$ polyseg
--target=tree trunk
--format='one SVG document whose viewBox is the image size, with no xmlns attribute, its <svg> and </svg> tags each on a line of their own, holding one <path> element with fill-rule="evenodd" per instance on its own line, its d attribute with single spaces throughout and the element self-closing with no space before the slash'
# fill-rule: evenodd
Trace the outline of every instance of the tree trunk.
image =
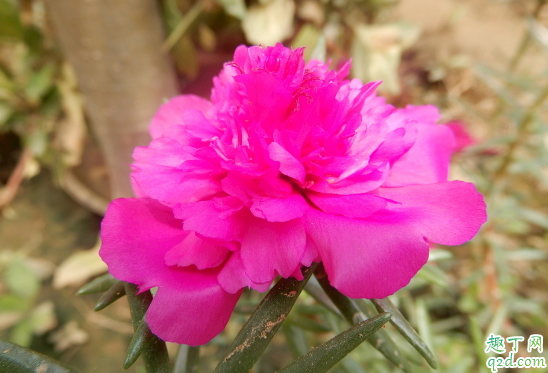
<svg viewBox="0 0 548 373">
<path fill-rule="evenodd" d="M 75 69 L 80 88 L 83 94 L 87 112 L 104 155 L 109 171 L 112 198 L 133 196 L 129 179 L 131 155 L 135 146 L 146 145 L 150 140 L 147 129 L 151 118 L 164 99 L 178 94 L 175 73 L 167 55 L 161 51 L 164 33 L 156 0 L 46 0 L 47 8 L 56 36 L 66 57 Z"/>
</svg>

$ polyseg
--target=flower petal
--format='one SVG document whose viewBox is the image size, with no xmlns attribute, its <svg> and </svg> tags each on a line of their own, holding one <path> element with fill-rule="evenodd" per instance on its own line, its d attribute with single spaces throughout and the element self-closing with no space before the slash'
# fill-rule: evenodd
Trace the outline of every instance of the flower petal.
<svg viewBox="0 0 548 373">
<path fill-rule="evenodd" d="M 194 346 L 206 344 L 224 329 L 228 321 L 237 301 L 241 295 L 241 291 L 234 294 L 228 293 L 222 289 L 217 280 L 218 270 L 198 270 L 190 268 L 178 268 L 170 272 L 170 281 L 160 284 L 146 315 L 146 320 L 152 332 L 165 341 Z"/>
<path fill-rule="evenodd" d="M 402 204 L 390 204 L 389 209 L 393 212 L 412 219 L 415 225 L 419 228 L 421 233 L 431 242 L 447 245 L 458 245 L 470 240 L 478 231 L 481 226 L 487 219 L 485 203 L 473 184 L 460 181 L 447 182 L 425 185 L 394 188 L 382 188 L 377 192 L 381 196 L 396 201 Z"/>
<path fill-rule="evenodd" d="M 435 183 L 447 180 L 449 167 L 450 158 L 455 146 L 454 136 L 451 130 L 447 127 L 441 125 L 427 124 L 416 124 L 417 132 L 417 137 L 413 146 L 400 158 L 392 165 L 390 174 L 386 182 L 383 186 L 392 187 L 420 184 L 428 184 Z"/>
<path fill-rule="evenodd" d="M 185 203 L 190 202 L 211 196 L 221 190 L 220 181 L 208 174 L 198 174 L 181 170 L 176 168 L 157 165 L 145 164 L 133 165 L 134 170 L 131 176 L 140 191 L 147 196 L 158 200 L 167 204 Z"/>
<path fill-rule="evenodd" d="M 210 243 L 205 241 L 201 238 L 196 236 L 195 232 L 190 232 L 183 240 L 168 251 L 165 256 L 165 263 L 169 266 L 175 265 L 183 267 L 194 265 L 199 269 L 215 268 L 224 262 L 230 250 L 226 247 Z"/>
<path fill-rule="evenodd" d="M 184 121 L 186 130 L 188 134 L 203 141 L 211 141 L 214 137 L 218 137 L 222 135 L 221 131 L 212 125 L 211 123 L 204 115 L 200 110 L 193 109 L 189 109 L 182 114 Z"/>
<path fill-rule="evenodd" d="M 318 208 L 327 213 L 341 215 L 353 218 L 365 218 L 385 207 L 388 204 L 386 200 L 378 196 L 370 194 L 334 195 L 330 194 L 308 193 L 307 195 L 310 199 Z"/>
<path fill-rule="evenodd" d="M 253 199 L 253 203 L 250 209 L 251 213 L 255 216 L 266 220 L 270 222 L 283 222 L 302 217 L 309 206 L 304 198 L 299 194 L 294 193 L 285 198 L 258 197 Z"/>
<path fill-rule="evenodd" d="M 183 113 L 187 110 L 194 109 L 206 112 L 212 105 L 209 101 L 200 97 L 193 95 L 182 95 L 173 98 L 161 106 L 153 118 L 149 127 L 149 131 L 153 139 L 161 137 L 171 126 L 183 124 Z"/>
<path fill-rule="evenodd" d="M 232 241 L 240 241 L 250 215 L 248 211 L 236 209 L 228 203 L 224 204 L 218 200 L 224 200 L 228 199 L 232 201 L 237 198 L 231 196 L 207 201 L 201 201 L 174 206 L 173 210 L 176 217 L 180 219 L 184 220 L 184 229 L 188 231 L 194 231 L 203 236 L 227 242 Z"/>
<path fill-rule="evenodd" d="M 260 283 L 264 283 L 272 281 L 277 273 L 286 278 L 292 275 L 296 268 L 300 266 L 300 261 L 304 254 L 306 243 L 306 237 L 304 227 L 300 218 L 285 222 L 268 222 L 262 219 L 254 218 L 249 219 L 249 227 L 245 233 L 242 241 L 241 254 L 243 263 L 246 273 L 253 282 Z"/>
<path fill-rule="evenodd" d="M 331 284 L 345 295 L 355 298 L 385 298 L 408 284 L 410 280 L 427 261 L 428 257 L 428 245 L 419 232 L 405 220 L 401 221 L 395 214 L 385 218 L 389 221 L 377 220 L 361 220 L 328 214 L 312 209 L 304 215 L 307 232 L 317 247 Z"/>
<path fill-rule="evenodd" d="M 232 294 L 237 293 L 241 288 L 248 287 L 263 292 L 268 290 L 272 281 L 270 281 L 263 283 L 255 283 L 246 275 L 241 257 L 241 251 L 239 250 L 233 252 L 230 257 L 221 270 L 217 278 L 224 290 Z"/>
<path fill-rule="evenodd" d="M 162 339 L 171 342 L 193 345 L 205 344 L 216 335 L 223 330 L 241 293 L 229 294 L 220 287 L 217 280 L 218 270 L 200 270 L 190 267 L 184 268 L 166 265 L 164 259 L 166 252 L 184 239 L 187 234 L 181 228 L 181 221 L 174 218 L 170 210 L 150 199 L 117 199 L 110 204 L 103 220 L 101 234 L 102 244 L 100 255 L 107 264 L 112 275 L 121 280 L 137 284 L 141 291 L 157 286 L 158 290 L 146 315 L 146 319 L 153 333 Z"/>
<path fill-rule="evenodd" d="M 172 212 L 164 206 L 153 200 L 144 198 L 130 199 L 116 199 L 109 205 L 102 223 L 101 232 L 102 245 L 99 254 L 108 266 L 111 274 L 118 279 L 139 285 L 141 291 L 157 286 L 168 278 L 170 269 L 165 264 L 164 256 L 168 250 L 182 241 L 188 233 L 182 231 L 182 221 L 175 219 Z"/>
<path fill-rule="evenodd" d="M 275 142 L 271 142 L 268 147 L 269 155 L 272 160 L 280 162 L 280 172 L 285 175 L 290 177 L 304 184 L 304 181 L 306 176 L 306 172 L 304 167 L 301 162 L 290 153 L 283 147 Z"/>
</svg>

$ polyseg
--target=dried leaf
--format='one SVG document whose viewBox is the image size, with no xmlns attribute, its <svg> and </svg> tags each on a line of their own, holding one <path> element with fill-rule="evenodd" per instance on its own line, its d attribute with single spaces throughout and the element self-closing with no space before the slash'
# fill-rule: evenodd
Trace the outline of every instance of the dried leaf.
<svg viewBox="0 0 548 373">
<path fill-rule="evenodd" d="M 242 27 L 248 41 L 252 44 L 260 44 L 264 46 L 270 46 L 282 41 L 292 35 L 293 31 L 293 19 L 295 11 L 295 5 L 293 0 L 272 0 L 265 4 L 255 5 L 248 9 L 247 14 L 242 23 Z"/>
<path fill-rule="evenodd" d="M 55 344 L 55 351 L 60 352 L 64 351 L 73 346 L 81 345 L 85 343 L 89 340 L 89 335 L 82 329 L 81 329 L 76 321 L 72 320 L 67 323 L 60 329 L 55 332 L 50 336 L 49 341 Z"/>
<path fill-rule="evenodd" d="M 378 88 L 382 91 L 388 92 L 392 94 L 398 94 L 400 91 L 398 69 L 400 62 L 402 51 L 411 45 L 418 39 L 419 33 L 419 27 L 401 24 L 372 25 L 359 24 L 354 27 L 354 31 L 356 36 L 352 45 L 352 55 L 353 59 L 352 70 L 353 76 L 367 82 L 368 81 L 382 80 L 383 84 Z"/>
<path fill-rule="evenodd" d="M 247 10 L 246 8 L 245 1 L 243 0 L 218 0 L 218 1 L 223 7 L 226 12 L 230 15 L 242 20 L 245 18 Z"/>
<path fill-rule="evenodd" d="M 34 297 L 40 289 L 40 279 L 23 258 L 14 257 L 8 264 L 3 276 L 6 285 L 10 292 L 15 295 L 24 299 L 28 299 Z"/>
<path fill-rule="evenodd" d="M 292 43 L 292 48 L 305 47 L 304 57 L 307 61 L 311 59 L 312 54 L 320 39 L 321 35 L 320 30 L 311 24 L 304 24 L 301 28 L 295 37 Z"/>
<path fill-rule="evenodd" d="M 54 288 L 58 289 L 70 286 L 78 286 L 82 284 L 91 277 L 101 274 L 107 271 L 107 266 L 101 259 L 98 254 L 100 243 L 98 243 L 94 248 L 74 253 L 61 263 L 54 274 L 53 283 Z"/>
</svg>

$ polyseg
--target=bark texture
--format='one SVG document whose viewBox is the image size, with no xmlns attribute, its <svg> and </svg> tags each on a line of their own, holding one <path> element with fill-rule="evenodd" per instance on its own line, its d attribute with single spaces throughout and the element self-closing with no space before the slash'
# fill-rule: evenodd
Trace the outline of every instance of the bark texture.
<svg viewBox="0 0 548 373">
<path fill-rule="evenodd" d="M 84 96 L 86 108 L 109 170 L 112 198 L 133 196 L 129 179 L 131 156 L 134 146 L 145 145 L 149 142 L 148 125 L 154 113 L 164 100 L 177 94 L 177 87 L 175 73 L 167 55 L 160 50 L 164 35 L 159 11 L 156 0 L 46 0 L 48 13 L 57 38 L 66 57 L 75 69 L 80 88 Z"/>
</svg>

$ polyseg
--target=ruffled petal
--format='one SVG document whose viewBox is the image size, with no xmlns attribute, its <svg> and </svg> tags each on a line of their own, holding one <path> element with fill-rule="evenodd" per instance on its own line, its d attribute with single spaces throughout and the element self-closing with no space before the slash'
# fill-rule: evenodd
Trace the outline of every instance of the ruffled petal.
<svg viewBox="0 0 548 373">
<path fill-rule="evenodd" d="M 227 247 L 210 243 L 205 241 L 201 238 L 196 236 L 195 232 L 190 232 L 181 242 L 169 250 L 165 256 L 165 263 L 169 266 L 176 265 L 182 267 L 193 265 L 200 269 L 214 268 L 222 264 L 225 260 L 230 251 Z"/>
<path fill-rule="evenodd" d="M 344 294 L 357 298 L 383 298 L 404 287 L 428 259 L 428 242 L 450 245 L 460 244 L 472 238 L 486 220 L 485 205 L 481 196 L 472 184 L 456 181 L 436 184 L 382 189 L 378 191 L 379 196 L 396 201 L 366 219 L 354 219 L 328 214 L 312 209 L 307 212 L 303 218 L 306 224 L 307 233 L 317 246 L 331 283 Z"/>
<path fill-rule="evenodd" d="M 478 231 L 481 226 L 487 219 L 485 203 L 482 196 L 476 189 L 473 184 L 460 181 L 447 182 L 425 185 L 396 188 L 380 188 L 378 194 L 381 196 L 398 202 L 401 204 L 390 204 L 389 209 L 394 213 L 404 216 L 413 221 L 414 225 L 419 229 L 422 235 L 432 242 L 445 245 L 458 245 L 470 240 Z"/>
<path fill-rule="evenodd" d="M 116 199 L 109 205 L 102 223 L 101 232 L 102 245 L 99 254 L 108 266 L 111 274 L 118 279 L 139 285 L 141 290 L 149 289 L 165 282 L 169 275 L 170 269 L 166 266 L 164 258 L 167 251 L 182 241 L 188 233 L 182 230 L 182 221 L 174 218 L 171 210 L 153 200 L 144 198 L 130 199 Z"/>
<path fill-rule="evenodd" d="M 253 199 L 253 203 L 250 209 L 251 213 L 255 216 L 266 220 L 270 222 L 283 222 L 302 217 L 309 207 L 305 199 L 299 194 L 294 193 L 285 198 L 258 197 Z"/>
<path fill-rule="evenodd" d="M 232 294 L 237 293 L 241 288 L 248 287 L 263 292 L 269 289 L 272 281 L 270 281 L 263 283 L 255 283 L 246 275 L 241 257 L 241 251 L 239 250 L 233 252 L 228 260 L 224 265 L 217 277 L 220 285 L 222 286 L 224 290 Z"/>
<path fill-rule="evenodd" d="M 148 164 L 133 165 L 134 170 L 131 176 L 140 191 L 147 196 L 158 200 L 167 204 L 185 203 L 206 198 L 215 194 L 221 190 L 220 179 L 208 174 L 198 174 L 171 167 Z"/>
<path fill-rule="evenodd" d="M 292 275 L 296 268 L 300 266 L 300 261 L 304 254 L 306 243 L 306 236 L 303 224 L 300 218 L 285 222 L 268 222 L 262 219 L 254 218 L 250 218 L 249 225 L 242 240 L 241 253 L 243 263 L 246 273 L 253 282 L 260 283 L 264 283 L 272 281 L 277 273 L 286 278 Z"/>
<path fill-rule="evenodd" d="M 341 215 L 353 218 L 365 218 L 386 207 L 387 201 L 379 196 L 370 194 L 335 195 L 330 194 L 308 193 L 307 195 L 310 199 L 318 208 L 327 213 Z"/>
<path fill-rule="evenodd" d="M 194 346 L 206 344 L 224 329 L 241 294 L 241 291 L 231 294 L 223 290 L 217 280 L 218 270 L 198 270 L 190 268 L 178 268 L 171 271 L 169 281 L 160 284 L 146 315 L 146 320 L 152 332 L 165 341 Z"/>
<path fill-rule="evenodd" d="M 146 319 L 153 333 L 164 340 L 181 344 L 198 345 L 206 343 L 223 330 L 241 293 L 229 294 L 222 289 L 217 280 L 218 270 L 198 270 L 192 267 L 183 268 L 175 266 L 167 266 L 164 259 L 166 252 L 181 241 L 189 234 L 181 230 L 181 221 L 174 218 L 172 212 L 153 200 L 141 198 L 139 199 L 117 199 L 110 204 L 103 220 L 101 234 L 102 244 L 100 255 L 107 264 L 112 275 L 121 280 L 137 284 L 142 292 L 153 287 L 159 287 L 147 312 Z"/>
<path fill-rule="evenodd" d="M 301 162 L 297 159 L 283 147 L 276 142 L 272 142 L 268 147 L 269 155 L 272 160 L 280 162 L 280 172 L 285 175 L 290 177 L 302 183 L 304 182 L 306 176 L 306 172 L 304 167 Z"/>
<path fill-rule="evenodd" d="M 153 139 L 161 137 L 171 127 L 175 125 L 180 125 L 184 124 L 183 119 L 183 113 L 188 110 L 194 109 L 206 112 L 212 105 L 209 101 L 200 97 L 193 95 L 182 95 L 173 98 L 161 106 L 153 118 L 149 128 L 149 132 Z"/>
<path fill-rule="evenodd" d="M 385 298 L 408 284 L 410 280 L 426 262 L 428 258 L 429 246 L 420 233 L 408 221 L 402 220 L 396 215 L 384 216 L 382 220 L 361 220 L 328 214 L 312 209 L 303 216 L 308 234 L 318 248 L 321 259 L 324 264 L 330 283 L 345 295 L 354 298 Z"/>
<path fill-rule="evenodd" d="M 193 109 L 189 109 L 183 113 L 183 117 L 187 133 L 193 137 L 198 138 L 203 141 L 210 141 L 214 138 L 222 135 L 221 131 L 211 124 L 211 123 L 204 115 L 200 110 Z"/>
<path fill-rule="evenodd" d="M 173 210 L 176 217 L 180 219 L 184 220 L 184 229 L 190 231 L 194 231 L 203 236 L 225 242 L 234 241 L 240 241 L 247 224 L 248 219 L 251 215 L 247 210 L 239 209 L 230 203 L 222 203 L 228 201 L 233 202 L 238 198 L 232 197 L 217 198 L 207 201 L 202 201 L 179 205 L 174 206 Z"/>
<path fill-rule="evenodd" d="M 446 181 L 448 176 L 450 158 L 455 148 L 455 142 L 453 133 L 450 129 L 442 125 L 426 124 L 417 124 L 417 137 L 413 146 L 400 158 L 392 165 L 390 174 L 383 186 L 392 187 L 420 184 L 428 184 Z"/>
</svg>

